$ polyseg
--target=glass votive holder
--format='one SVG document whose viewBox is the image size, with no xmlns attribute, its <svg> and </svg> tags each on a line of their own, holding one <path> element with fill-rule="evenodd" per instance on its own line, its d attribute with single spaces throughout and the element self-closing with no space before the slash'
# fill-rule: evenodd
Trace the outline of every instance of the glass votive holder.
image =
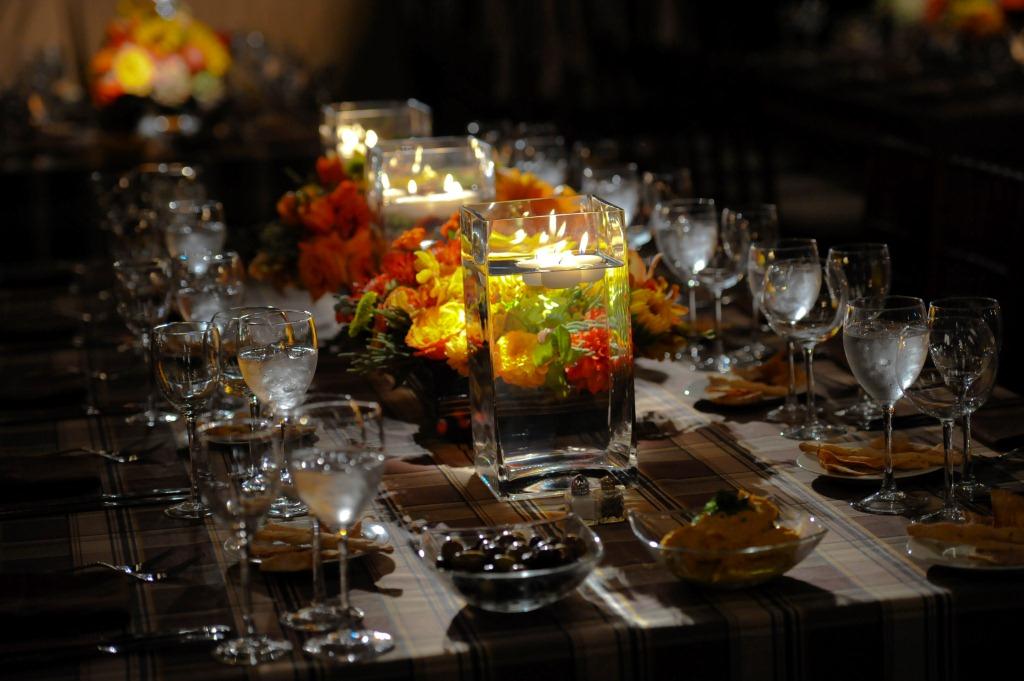
<svg viewBox="0 0 1024 681">
<path fill-rule="evenodd" d="M 429 106 L 414 99 L 400 101 L 364 101 L 331 103 L 322 107 L 322 121 L 320 127 L 320 135 L 325 152 L 334 152 L 346 162 L 365 158 L 368 150 L 374 148 L 379 140 L 397 139 L 422 136 L 429 137 L 432 133 L 432 112 Z"/>
</svg>

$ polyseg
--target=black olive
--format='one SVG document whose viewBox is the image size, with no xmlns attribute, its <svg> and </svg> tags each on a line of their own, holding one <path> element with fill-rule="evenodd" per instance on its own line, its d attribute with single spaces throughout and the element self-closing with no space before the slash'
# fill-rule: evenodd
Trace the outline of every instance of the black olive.
<svg viewBox="0 0 1024 681">
<path fill-rule="evenodd" d="M 492 559 L 496 556 L 504 552 L 503 547 L 493 542 L 487 542 L 478 549 L 488 557 L 488 559 Z"/>
<path fill-rule="evenodd" d="M 435 563 L 436 567 L 441 570 L 448 569 L 448 564 L 444 557 L 439 554 L 436 558 Z"/>
<path fill-rule="evenodd" d="M 507 548 L 513 544 L 517 541 L 516 537 L 511 533 L 505 532 L 498 537 L 495 541 L 495 543 L 503 548 Z"/>
<path fill-rule="evenodd" d="M 568 534 L 563 540 L 563 544 L 567 548 L 572 559 L 578 559 L 585 555 L 587 551 L 587 546 L 584 540 L 578 536 L 573 534 Z"/>
<path fill-rule="evenodd" d="M 454 558 L 450 564 L 452 569 L 462 571 L 468 571 L 477 572 L 482 570 L 484 566 L 488 561 L 487 557 L 483 552 L 476 550 L 469 550 L 461 553 Z"/>
<path fill-rule="evenodd" d="M 530 547 L 526 544 L 521 542 L 517 542 L 506 548 L 505 553 L 510 556 L 518 560 L 522 559 L 522 556 L 530 551 Z"/>
<path fill-rule="evenodd" d="M 496 557 L 493 561 L 493 570 L 496 572 L 511 572 L 516 563 L 515 559 L 507 555 L 502 554 Z"/>
<path fill-rule="evenodd" d="M 449 536 L 442 545 L 441 550 L 441 556 L 446 560 L 450 561 L 458 554 L 465 550 L 465 548 L 461 542 Z"/>
<path fill-rule="evenodd" d="M 540 544 L 546 540 L 539 535 L 535 535 L 530 538 L 528 543 L 531 548 L 536 547 Z"/>
</svg>

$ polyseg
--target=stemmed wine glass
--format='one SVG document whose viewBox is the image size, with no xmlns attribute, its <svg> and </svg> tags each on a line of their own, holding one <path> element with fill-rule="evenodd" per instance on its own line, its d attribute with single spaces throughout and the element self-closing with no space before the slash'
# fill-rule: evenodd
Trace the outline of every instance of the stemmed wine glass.
<svg viewBox="0 0 1024 681">
<path fill-rule="evenodd" d="M 383 452 L 384 438 L 381 409 L 377 403 L 348 401 L 323 409 L 311 423 L 326 424 L 323 428 L 316 426 L 318 439 L 315 445 L 298 449 L 291 454 L 290 466 L 298 493 L 321 522 L 336 529 L 339 536 L 339 612 L 343 614 L 350 611 L 348 588 L 348 534 L 374 495 L 382 477 L 385 459 Z M 306 652 L 317 657 L 353 662 L 370 658 L 391 649 L 394 645 L 392 636 L 386 632 L 356 628 L 354 618 L 344 617 L 345 622 L 340 629 L 325 636 L 311 639 L 303 646 Z M 298 416 L 295 424 L 301 428 L 304 417 Z"/>
<path fill-rule="evenodd" d="M 751 292 L 758 308 L 763 308 L 763 296 L 766 271 L 768 264 L 778 259 L 803 258 L 814 260 L 818 258 L 817 242 L 813 239 L 783 239 L 773 245 L 755 243 L 751 245 L 747 261 L 747 277 Z M 784 404 L 768 412 L 765 417 L 768 422 L 796 423 L 805 416 L 805 408 L 797 401 L 796 377 L 794 356 L 795 342 L 789 335 L 779 334 L 785 343 L 788 357 L 789 373 L 789 384 Z"/>
<path fill-rule="evenodd" d="M 880 298 L 888 294 L 891 284 L 891 261 L 888 246 L 882 243 L 852 243 L 834 246 L 829 250 L 828 258 L 844 271 L 847 281 L 851 299 L 864 298 Z M 872 421 L 882 417 L 882 411 L 879 405 L 872 400 L 862 388 L 858 388 L 859 400 L 847 408 L 835 412 L 837 416 L 850 418 L 866 429 Z"/>
<path fill-rule="evenodd" d="M 829 261 L 803 257 L 791 257 L 768 262 L 764 277 L 763 304 L 765 313 L 771 327 L 777 332 L 793 339 L 803 349 L 806 369 L 806 415 L 803 423 L 791 427 L 782 433 L 786 438 L 804 440 L 822 440 L 846 433 L 846 428 L 825 423 L 817 417 L 813 370 L 813 352 L 816 345 L 834 336 L 841 327 L 848 299 L 845 278 L 840 270 Z"/>
<path fill-rule="evenodd" d="M 231 251 L 222 253 L 208 254 L 191 257 L 180 257 L 175 261 L 178 286 L 175 296 L 178 311 L 186 321 L 209 321 L 218 313 L 239 305 L 242 301 L 245 291 L 245 268 L 238 253 Z"/>
<path fill-rule="evenodd" d="M 154 328 L 152 352 L 154 359 L 157 382 L 166 399 L 186 418 L 190 466 L 191 498 L 164 510 L 168 516 L 181 519 L 201 519 L 211 514 L 210 510 L 201 501 L 198 493 L 196 424 L 198 414 L 217 389 L 219 377 L 217 356 L 219 341 L 217 330 L 208 322 L 173 322 Z"/>
<path fill-rule="evenodd" d="M 184 199 L 172 201 L 168 204 L 169 216 L 168 223 L 164 228 L 165 247 L 172 258 L 195 258 L 220 252 L 227 238 L 227 231 L 224 221 L 222 205 L 216 201 Z"/>
<path fill-rule="evenodd" d="M 774 204 L 763 204 L 742 208 L 723 208 L 721 219 L 723 227 L 738 223 L 745 225 L 752 251 L 744 254 L 744 263 L 748 276 L 748 283 L 752 298 L 752 316 L 749 342 L 740 352 L 745 362 L 761 362 L 769 357 L 774 350 L 760 341 L 761 325 L 760 300 L 759 292 L 763 279 L 763 266 L 753 271 L 749 259 L 754 246 L 766 247 L 778 245 L 778 220 L 777 209 Z M 750 278 L 751 273 L 758 277 L 757 282 Z"/>
<path fill-rule="evenodd" d="M 714 200 L 709 198 L 692 199 L 679 199 L 667 201 L 656 207 L 653 218 L 656 244 L 667 266 L 688 291 L 689 320 L 692 334 L 695 338 L 697 325 L 696 300 L 696 288 L 700 283 L 696 273 L 704 268 L 715 252 L 718 218 Z M 691 357 L 696 360 L 699 353 L 699 345 L 693 344 L 690 351 Z"/>
<path fill-rule="evenodd" d="M 264 520 L 280 484 L 280 474 L 284 466 L 280 433 L 269 420 L 231 419 L 208 423 L 198 432 L 199 454 L 196 460 L 196 472 L 201 483 L 202 495 L 217 519 L 230 527 L 235 534 L 240 555 L 239 566 L 242 595 L 242 614 L 244 631 L 241 637 L 221 643 L 213 652 L 214 659 L 232 665 L 253 666 L 276 659 L 291 651 L 291 643 L 257 634 L 253 623 L 250 575 L 250 547 L 252 538 Z"/>
<path fill-rule="evenodd" d="M 928 354 L 928 332 L 924 302 L 919 298 L 900 296 L 886 296 L 879 298 L 861 298 L 853 300 L 848 306 L 843 328 L 843 343 L 848 363 L 860 386 L 882 406 L 885 448 L 883 482 L 880 490 L 852 504 L 854 508 L 868 513 L 896 515 L 917 509 L 927 501 L 922 497 L 909 495 L 897 489 L 893 473 L 892 444 L 892 419 L 895 407 L 905 388 L 913 383 L 923 367 Z M 902 354 L 903 359 L 897 364 L 897 354 Z"/>
<path fill-rule="evenodd" d="M 217 328 L 220 338 L 220 343 L 218 347 L 218 365 L 222 392 L 228 395 L 238 395 L 246 399 L 249 406 L 251 419 L 258 419 L 260 415 L 259 399 L 245 382 L 238 364 L 238 334 L 239 320 L 247 315 L 276 311 L 278 309 L 271 306 L 253 306 L 249 307 L 234 307 L 227 310 L 218 312 L 212 318 L 210 323 Z"/>
<path fill-rule="evenodd" d="M 313 315 L 307 311 L 289 310 L 271 310 L 243 316 L 238 323 L 238 364 L 245 383 L 269 412 L 283 422 L 289 411 L 302 402 L 303 397 L 314 377 L 318 355 L 317 332 Z M 270 517 L 289 518 L 304 515 L 309 511 L 305 504 L 282 493 L 271 507 Z M 287 472 L 281 477 L 284 489 L 290 489 L 292 481 Z"/>
<path fill-rule="evenodd" d="M 178 415 L 160 408 L 156 404 L 152 353 L 151 348 L 151 329 L 166 320 L 170 310 L 171 288 L 171 266 L 165 258 L 148 258 L 139 260 L 121 260 L 114 262 L 115 290 L 118 311 L 135 338 L 145 360 L 147 371 L 148 392 L 145 409 L 126 418 L 127 423 L 143 423 L 149 427 L 176 420 Z"/>
<path fill-rule="evenodd" d="M 709 258 L 696 271 L 697 280 L 712 292 L 715 301 L 714 318 L 714 337 L 712 353 L 699 359 L 696 364 L 696 369 L 726 373 L 735 364 L 735 360 L 725 353 L 722 331 L 722 298 L 725 290 L 738 284 L 745 274 L 745 262 L 749 245 L 749 237 L 746 220 L 730 220 L 717 223 L 714 245 Z"/>
<path fill-rule="evenodd" d="M 327 446 L 331 443 L 354 444 L 356 435 L 375 437 L 375 433 L 354 432 L 351 421 L 353 416 L 353 401 L 350 396 L 343 395 L 303 404 L 292 411 L 288 419 L 288 429 L 295 436 L 290 441 L 300 447 Z M 312 514 L 312 560 L 313 596 L 310 604 L 295 611 L 281 615 L 282 624 L 298 630 L 309 632 L 324 632 L 336 627 L 346 619 L 361 620 L 365 613 L 350 604 L 346 612 L 327 602 L 322 567 L 321 538 L 321 524 L 318 517 Z"/>
<path fill-rule="evenodd" d="M 929 308 L 929 315 L 951 315 L 981 318 L 987 324 L 994 338 L 996 351 L 986 368 L 978 378 L 971 384 L 962 416 L 963 444 L 963 456 L 960 479 L 955 485 L 956 492 L 969 500 L 988 493 L 988 486 L 977 479 L 974 475 L 971 436 L 971 414 L 987 402 L 996 384 L 999 354 L 1002 348 L 1002 318 L 1000 303 L 995 298 L 962 296 L 943 298 L 932 302 Z"/>
</svg>

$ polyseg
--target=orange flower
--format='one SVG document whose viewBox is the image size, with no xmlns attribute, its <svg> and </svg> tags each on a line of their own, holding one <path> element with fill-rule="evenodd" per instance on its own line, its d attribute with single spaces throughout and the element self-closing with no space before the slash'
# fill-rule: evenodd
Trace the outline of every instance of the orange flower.
<svg viewBox="0 0 1024 681">
<path fill-rule="evenodd" d="M 390 276 L 400 284 L 407 286 L 417 286 L 415 264 L 416 260 L 413 253 L 404 251 L 390 251 L 383 256 L 382 263 L 382 270 Z"/>
<path fill-rule="evenodd" d="M 336 233 L 329 233 L 299 243 L 298 269 L 301 283 L 309 292 L 312 300 L 317 300 L 324 294 L 338 291 L 347 278 L 346 259 L 346 245 Z"/>
<path fill-rule="evenodd" d="M 347 275 L 342 284 L 362 285 L 369 281 L 377 271 L 377 241 L 374 233 L 369 229 L 362 229 L 344 243 L 345 253 L 345 271 Z"/>
<path fill-rule="evenodd" d="M 297 213 L 303 225 L 314 234 L 322 235 L 330 232 L 335 222 L 335 211 L 327 197 L 319 196 L 299 205 Z"/>
<path fill-rule="evenodd" d="M 585 389 L 594 394 L 609 390 L 611 365 L 610 360 L 610 344 L 608 330 L 601 327 L 597 327 L 571 334 L 572 346 L 587 353 L 565 369 L 566 377 L 570 383 L 581 390 Z"/>
<path fill-rule="evenodd" d="M 442 271 L 446 274 L 451 273 L 455 268 L 461 264 L 461 243 L 457 238 L 452 240 L 436 242 L 431 248 L 435 256 L 442 267 Z"/>
<path fill-rule="evenodd" d="M 446 360 L 446 345 L 455 335 L 465 333 L 465 310 L 462 301 L 450 301 L 442 305 L 421 310 L 415 317 L 405 339 L 407 344 L 416 350 L 416 355 L 436 360 Z"/>
<path fill-rule="evenodd" d="M 422 241 L 426 239 L 426 230 L 421 227 L 413 227 L 403 233 L 392 242 L 392 249 L 396 249 L 405 250 L 410 252 L 418 250 Z"/>
<path fill-rule="evenodd" d="M 505 201 L 544 198 L 552 196 L 555 189 L 549 184 L 530 173 L 523 173 L 516 169 L 507 169 L 498 172 L 495 181 L 497 201 Z"/>
<path fill-rule="evenodd" d="M 297 198 L 294 192 L 286 192 L 278 201 L 276 206 L 277 212 L 283 223 L 290 225 L 297 225 L 299 222 L 298 205 Z"/>
<path fill-rule="evenodd" d="M 338 156 L 331 154 L 332 155 L 318 157 L 316 161 L 316 172 L 321 184 L 329 186 L 337 185 L 348 178 L 344 168 Z"/>
<path fill-rule="evenodd" d="M 371 217 L 369 208 L 355 183 L 349 180 L 345 180 L 340 182 L 328 196 L 328 200 L 335 210 L 335 229 L 343 237 L 347 237 L 370 225 Z"/>
<path fill-rule="evenodd" d="M 388 295 L 384 302 L 383 307 L 387 309 L 400 309 L 412 316 L 421 306 L 421 304 L 418 293 L 415 289 L 407 286 L 400 286 L 393 289 Z"/>
</svg>

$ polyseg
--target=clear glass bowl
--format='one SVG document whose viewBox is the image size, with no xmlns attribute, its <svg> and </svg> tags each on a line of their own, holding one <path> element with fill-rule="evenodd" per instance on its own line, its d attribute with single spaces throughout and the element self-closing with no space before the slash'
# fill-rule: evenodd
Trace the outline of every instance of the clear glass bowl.
<svg viewBox="0 0 1024 681">
<path fill-rule="evenodd" d="M 558 601 L 575 590 L 602 560 L 604 549 L 599 537 L 576 516 L 571 514 L 561 519 L 490 527 L 427 530 L 422 537 L 419 555 L 441 578 L 454 591 L 471 605 L 487 611 L 506 613 L 528 612 Z M 555 567 L 506 572 L 481 572 L 437 568 L 436 560 L 446 539 L 451 537 L 468 547 L 476 543 L 482 534 L 495 536 L 506 530 L 521 533 L 528 539 L 534 536 L 559 539 L 571 534 L 578 536 L 583 542 L 583 553 L 569 563 Z"/>
<path fill-rule="evenodd" d="M 799 538 L 789 542 L 733 549 L 693 549 L 681 547 L 665 547 L 661 545 L 662 538 L 681 525 L 689 524 L 698 512 L 688 510 L 642 513 L 631 510 L 626 514 L 634 533 L 652 555 L 679 579 L 697 584 L 722 588 L 741 588 L 763 583 L 785 573 L 809 555 L 827 531 L 816 517 L 799 510 L 782 507 L 777 525 L 796 530 Z"/>
</svg>

